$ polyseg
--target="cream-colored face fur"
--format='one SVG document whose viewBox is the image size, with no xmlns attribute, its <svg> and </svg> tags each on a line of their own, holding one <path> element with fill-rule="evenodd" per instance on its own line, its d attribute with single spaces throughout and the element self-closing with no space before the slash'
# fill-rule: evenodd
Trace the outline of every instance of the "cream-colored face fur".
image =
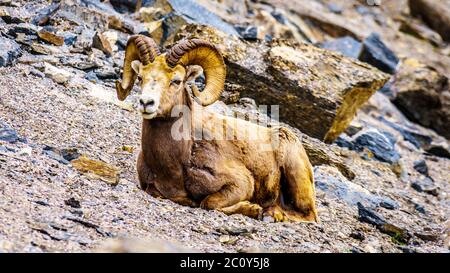
<svg viewBox="0 0 450 273">
<path fill-rule="evenodd" d="M 131 63 L 133 70 L 137 73 L 140 80 L 139 84 L 141 89 L 141 94 L 139 95 L 136 103 L 137 109 L 141 114 L 144 119 L 152 119 L 156 117 L 166 117 L 170 116 L 171 111 L 174 106 L 182 103 L 183 96 L 182 91 L 184 88 L 184 84 L 186 75 L 186 71 L 183 66 L 178 65 L 171 69 L 167 64 L 164 55 L 160 55 L 155 60 L 155 61 L 145 66 L 141 62 L 136 60 Z"/>
</svg>

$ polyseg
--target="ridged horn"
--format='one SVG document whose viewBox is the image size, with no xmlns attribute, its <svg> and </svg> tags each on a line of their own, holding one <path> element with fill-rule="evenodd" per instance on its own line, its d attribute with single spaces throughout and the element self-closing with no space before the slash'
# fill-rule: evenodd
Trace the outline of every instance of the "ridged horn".
<svg viewBox="0 0 450 273">
<path fill-rule="evenodd" d="M 221 53 L 215 46 L 208 42 L 199 39 L 183 40 L 175 45 L 166 56 L 166 62 L 170 67 L 174 67 L 179 64 L 183 66 L 196 65 L 202 66 L 206 80 L 205 88 L 201 93 L 197 89 L 193 89 L 194 94 L 203 106 L 206 106 L 211 104 L 218 100 L 223 90 L 226 76 L 226 67 Z"/>
<path fill-rule="evenodd" d="M 128 96 L 132 89 L 137 77 L 137 75 L 131 66 L 132 61 L 137 60 L 141 61 L 142 65 L 147 65 L 155 60 L 156 57 L 161 54 L 159 49 L 157 45 L 153 39 L 142 35 L 133 35 L 128 39 L 125 55 L 123 71 L 122 82 L 118 80 L 116 82 L 116 88 L 118 99 L 122 101 Z"/>
</svg>

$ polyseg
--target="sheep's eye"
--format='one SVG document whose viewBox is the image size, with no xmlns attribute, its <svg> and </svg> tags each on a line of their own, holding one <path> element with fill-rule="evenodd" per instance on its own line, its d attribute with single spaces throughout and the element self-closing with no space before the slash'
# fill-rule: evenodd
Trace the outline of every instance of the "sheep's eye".
<svg viewBox="0 0 450 273">
<path fill-rule="evenodd" d="M 140 82 L 142 82 L 142 78 L 139 74 L 137 77 L 137 80 Z"/>
<path fill-rule="evenodd" d="M 177 79 L 175 79 L 171 81 L 171 84 L 174 85 L 180 85 L 181 84 L 181 80 Z"/>
</svg>

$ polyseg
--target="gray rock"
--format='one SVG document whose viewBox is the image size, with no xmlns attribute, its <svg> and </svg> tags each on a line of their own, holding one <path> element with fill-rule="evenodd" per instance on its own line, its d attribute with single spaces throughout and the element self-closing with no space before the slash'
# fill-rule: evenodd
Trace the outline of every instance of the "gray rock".
<svg viewBox="0 0 450 273">
<path fill-rule="evenodd" d="M 25 19 L 23 15 L 16 9 L 8 8 L 3 8 L 5 9 L 0 9 L 0 19 L 6 23 L 7 24 L 17 24 L 24 23 L 25 21 Z"/>
<path fill-rule="evenodd" d="M 360 56 L 362 49 L 362 44 L 353 38 L 349 36 L 341 38 L 340 38 L 330 41 L 325 42 L 319 45 L 322 48 L 342 53 L 345 56 L 350 57 L 356 59 Z"/>
<path fill-rule="evenodd" d="M 94 83 L 99 83 L 100 81 L 100 80 L 97 76 L 94 71 L 88 71 L 90 72 L 86 73 L 85 78 L 86 79 Z"/>
<path fill-rule="evenodd" d="M 426 211 L 423 205 L 422 205 L 415 203 L 414 205 L 414 209 L 419 212 L 423 214 L 426 214 Z"/>
<path fill-rule="evenodd" d="M 450 39 L 450 8 L 448 2 L 444 1 L 426 0 L 409 0 L 409 6 L 413 15 L 420 17 L 429 25 L 439 33 L 441 34 L 442 38 L 448 42 Z"/>
<path fill-rule="evenodd" d="M 380 118 L 382 122 L 386 124 L 392 128 L 396 130 L 403 136 L 404 140 L 405 140 L 411 143 L 416 147 L 418 148 L 422 148 L 427 147 L 432 143 L 433 139 L 431 136 L 423 134 L 424 133 L 419 132 L 416 130 L 400 124 L 389 121 L 382 116 Z"/>
<path fill-rule="evenodd" d="M 178 13 L 189 19 L 188 21 L 211 26 L 221 31 L 231 35 L 239 35 L 236 30 L 232 26 L 225 22 L 219 17 L 215 14 L 207 10 L 206 8 L 199 4 L 194 0 L 161 0 L 169 4 L 170 4 L 174 12 Z M 156 0 L 155 6 L 158 6 L 158 2 L 160 2 L 160 0 Z"/>
<path fill-rule="evenodd" d="M 47 24 L 51 16 L 55 14 L 60 7 L 62 5 L 58 2 L 55 2 L 50 5 L 38 11 L 37 16 L 34 17 L 31 22 L 36 25 L 42 26 Z"/>
<path fill-rule="evenodd" d="M 430 175 L 428 173 L 428 167 L 425 160 L 422 159 L 422 160 L 415 161 L 413 166 L 415 170 L 424 175 L 426 176 Z"/>
<path fill-rule="evenodd" d="M 258 39 L 258 28 L 255 26 L 245 26 L 237 25 L 239 26 L 235 26 L 235 28 L 243 39 L 253 41 Z"/>
<path fill-rule="evenodd" d="M 379 206 L 390 209 L 396 209 L 400 206 L 394 201 L 389 198 L 375 195 L 358 185 L 349 181 L 338 172 L 337 169 L 327 166 L 319 166 L 314 168 L 314 174 L 316 187 L 327 195 L 342 200 L 348 204 L 354 206 L 361 202 L 363 205 L 374 208 Z"/>
<path fill-rule="evenodd" d="M 393 241 L 399 244 L 403 244 L 408 243 L 412 236 L 406 229 L 397 226 L 393 224 L 389 223 L 381 216 L 372 210 L 366 207 L 360 203 L 357 203 L 358 209 L 359 220 L 366 223 L 371 224 L 377 227 L 380 231 L 389 235 L 393 238 Z"/>
<path fill-rule="evenodd" d="M 343 12 L 343 8 L 339 5 L 334 3 L 329 3 L 327 6 L 330 11 L 337 14 L 341 14 Z"/>
<path fill-rule="evenodd" d="M 427 153 L 433 155 L 444 158 L 450 159 L 450 150 L 446 147 L 442 146 L 444 145 L 436 144 L 431 144 L 426 150 Z"/>
<path fill-rule="evenodd" d="M 423 192 L 434 196 L 438 196 L 439 195 L 439 191 L 433 180 L 429 177 L 425 177 L 424 179 L 417 180 L 411 183 L 411 187 L 415 189 L 415 190 L 419 192 Z"/>
<path fill-rule="evenodd" d="M 101 68 L 95 70 L 95 74 L 98 78 L 99 79 L 103 80 L 110 79 L 117 79 L 120 77 L 120 73 L 117 72 L 116 69 L 113 68 L 108 66 L 105 66 Z"/>
<path fill-rule="evenodd" d="M 354 136 L 354 149 L 362 152 L 365 148 L 371 151 L 378 160 L 390 163 L 395 163 L 400 159 L 400 155 L 397 151 L 395 147 L 396 140 L 390 133 L 386 132 L 381 132 L 376 129 L 372 128 L 367 130 L 364 130 Z"/>
<path fill-rule="evenodd" d="M 9 29 L 8 34 L 16 38 L 20 32 L 26 35 L 32 35 L 36 36 L 38 32 L 38 27 L 34 25 L 27 23 L 22 23 L 15 25 Z"/>
<path fill-rule="evenodd" d="M 69 163 L 69 161 L 68 161 L 63 158 L 58 154 L 50 150 L 45 150 L 42 152 L 52 159 L 57 161 L 62 164 L 68 165 Z"/>
<path fill-rule="evenodd" d="M 0 141 L 4 141 L 10 143 L 15 143 L 19 141 L 24 142 L 24 139 L 20 137 L 14 129 L 13 129 L 8 125 L 2 121 L 0 119 Z"/>
<path fill-rule="evenodd" d="M 46 63 L 43 64 L 45 65 L 41 68 L 43 73 L 57 83 L 61 84 L 65 84 L 72 78 L 73 74 L 65 69 L 59 68 L 50 64 Z"/>
<path fill-rule="evenodd" d="M 75 44 L 77 40 L 78 37 L 79 36 L 73 33 L 67 32 L 61 32 L 61 34 L 64 38 L 64 42 L 66 45 L 71 46 Z"/>
<path fill-rule="evenodd" d="M 80 157 L 81 156 L 77 148 L 63 148 L 61 149 L 47 145 L 44 145 L 43 150 L 45 154 L 53 156 L 54 158 L 64 164 L 69 164 L 69 162 Z"/>
<path fill-rule="evenodd" d="M 70 198 L 64 201 L 65 204 L 73 208 L 79 209 L 80 207 L 81 209 L 81 204 L 79 200 L 78 200 L 73 197 Z"/>
<path fill-rule="evenodd" d="M 387 73 L 394 74 L 396 70 L 399 60 L 392 50 L 387 47 L 383 42 L 380 37 L 377 33 L 373 33 L 363 41 L 363 48 L 359 59 L 372 65 L 376 67 L 382 71 Z"/>
<path fill-rule="evenodd" d="M 14 41 L 0 36 L 0 67 L 11 65 L 12 65 L 19 56 L 21 52 L 21 49 L 19 44 L 18 44 Z"/>
<path fill-rule="evenodd" d="M 365 236 L 363 232 L 359 231 L 355 231 L 353 232 L 349 235 L 350 237 L 360 241 L 363 241 L 365 238 Z"/>
<path fill-rule="evenodd" d="M 431 128 L 446 138 L 450 138 L 450 127 L 447 125 L 450 124 L 450 84 L 447 75 L 439 73 L 433 68 L 409 59 L 402 63 L 396 76 L 391 88 L 394 92 L 393 102 L 411 121 L 416 122 L 425 127 Z"/>
</svg>

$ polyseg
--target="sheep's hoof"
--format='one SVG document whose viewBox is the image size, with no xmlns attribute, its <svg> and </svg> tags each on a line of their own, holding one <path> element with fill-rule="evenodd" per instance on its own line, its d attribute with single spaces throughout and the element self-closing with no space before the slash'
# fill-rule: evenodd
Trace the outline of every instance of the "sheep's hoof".
<svg viewBox="0 0 450 273">
<path fill-rule="evenodd" d="M 264 211 L 262 214 L 262 220 L 265 222 L 273 223 L 274 222 L 282 222 L 290 220 L 286 217 L 286 216 L 285 212 L 278 206 L 273 206 L 264 210 Z"/>
</svg>

